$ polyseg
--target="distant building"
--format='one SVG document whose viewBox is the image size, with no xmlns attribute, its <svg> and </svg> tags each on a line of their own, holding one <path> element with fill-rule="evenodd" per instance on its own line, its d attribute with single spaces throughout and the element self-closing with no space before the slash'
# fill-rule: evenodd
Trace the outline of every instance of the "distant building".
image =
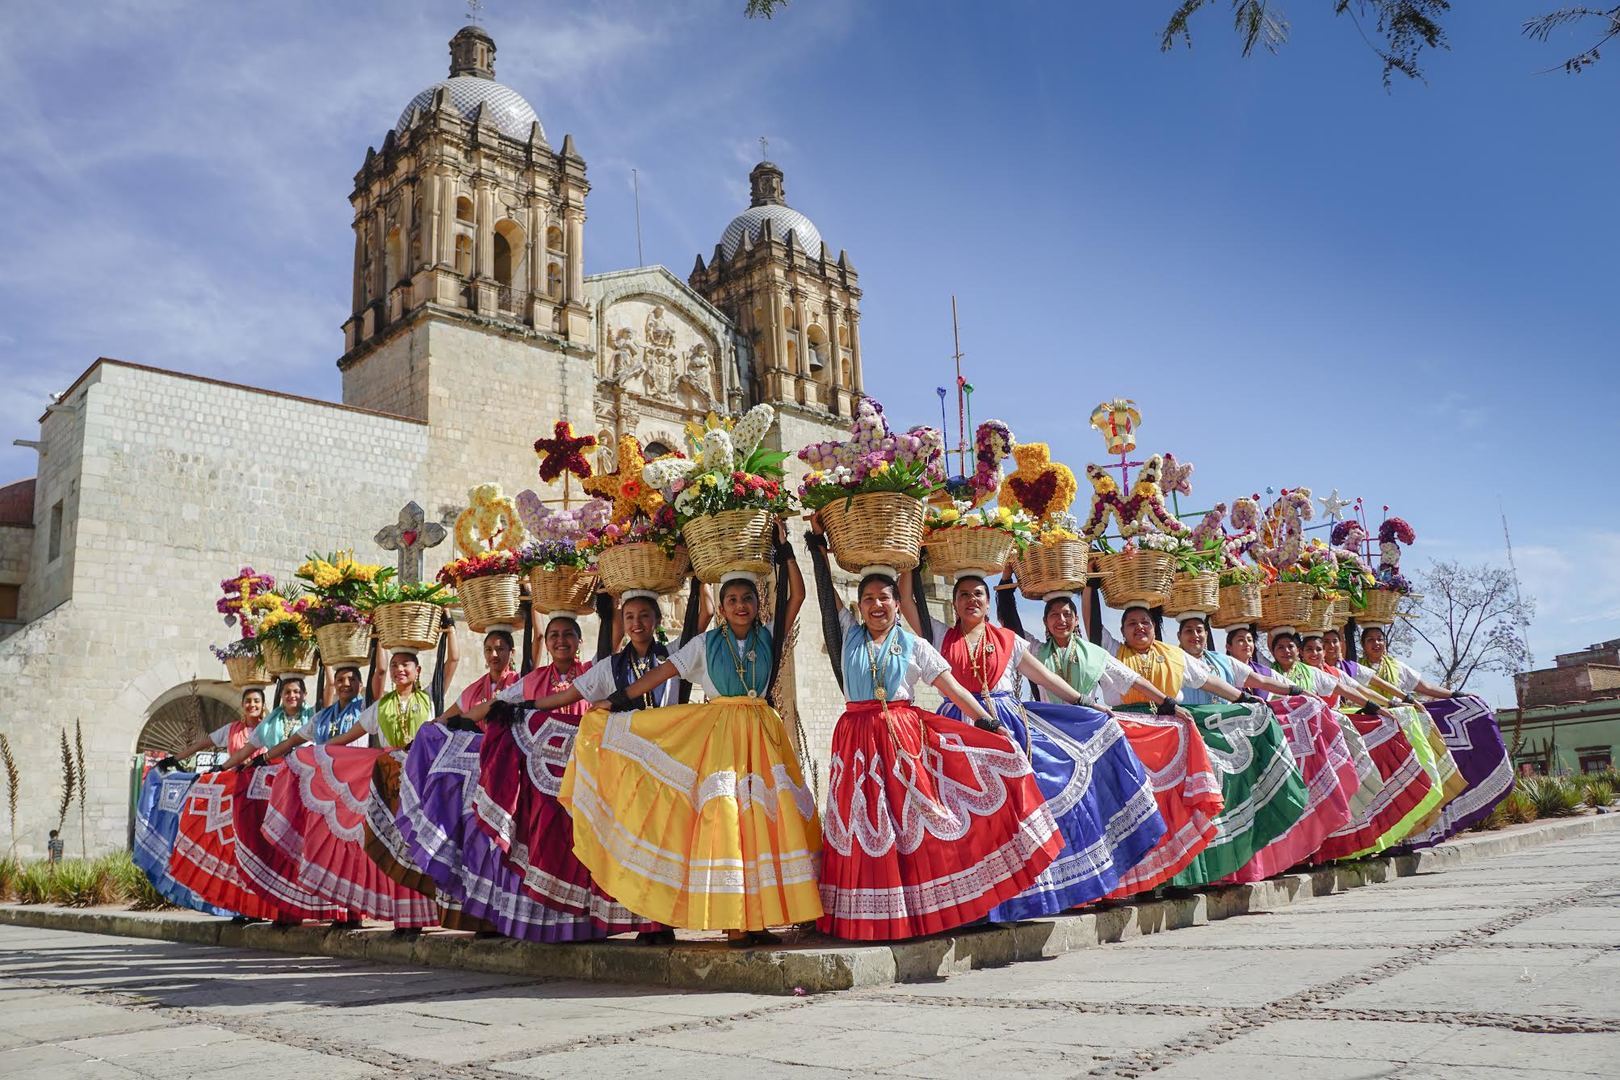
<svg viewBox="0 0 1620 1080">
<path fill-rule="evenodd" d="M 1515 680 L 1524 705 L 1522 723 L 1517 709 L 1500 710 L 1497 717 L 1504 732 L 1511 739 L 1516 725 L 1520 725 L 1518 750 L 1514 761 L 1521 771 L 1540 773 L 1590 772 L 1613 767 L 1620 754 L 1620 637 L 1592 645 L 1584 650 L 1558 655 L 1553 666 L 1519 674 Z"/>
</svg>

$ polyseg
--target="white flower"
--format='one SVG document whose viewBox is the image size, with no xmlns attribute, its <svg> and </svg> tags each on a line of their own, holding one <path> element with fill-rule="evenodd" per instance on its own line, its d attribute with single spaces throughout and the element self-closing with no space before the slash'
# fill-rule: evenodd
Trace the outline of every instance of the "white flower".
<svg viewBox="0 0 1620 1080">
<path fill-rule="evenodd" d="M 706 472 L 730 473 L 735 466 L 736 458 L 731 434 L 718 429 L 707 432 L 704 438 L 702 456 L 702 469 Z"/>
<path fill-rule="evenodd" d="M 676 481 L 698 471 L 698 464 L 687 459 L 674 458 L 664 458 L 645 464 L 642 473 L 642 478 L 645 483 L 669 495 Z"/>
<path fill-rule="evenodd" d="M 731 441 L 735 446 L 738 457 L 745 458 L 752 454 L 759 446 L 775 419 L 774 409 L 769 404 L 760 404 L 750 409 L 736 425 L 731 436 Z"/>
</svg>

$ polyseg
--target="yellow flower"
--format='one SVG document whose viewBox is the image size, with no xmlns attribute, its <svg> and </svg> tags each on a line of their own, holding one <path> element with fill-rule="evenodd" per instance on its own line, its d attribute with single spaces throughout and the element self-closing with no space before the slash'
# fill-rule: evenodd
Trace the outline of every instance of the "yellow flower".
<svg viewBox="0 0 1620 1080">
<path fill-rule="evenodd" d="M 940 512 L 939 517 L 939 521 L 944 524 L 950 524 L 956 522 L 960 517 L 959 511 L 954 508 L 950 508 Z"/>
</svg>

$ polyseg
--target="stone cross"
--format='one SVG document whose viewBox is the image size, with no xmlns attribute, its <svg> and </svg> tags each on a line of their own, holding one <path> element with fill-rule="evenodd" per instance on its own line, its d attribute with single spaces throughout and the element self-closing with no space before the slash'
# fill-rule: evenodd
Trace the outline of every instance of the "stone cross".
<svg viewBox="0 0 1620 1080">
<path fill-rule="evenodd" d="M 425 549 L 440 544 L 448 534 L 441 523 L 426 521 L 423 509 L 414 501 L 410 501 L 401 509 L 396 523 L 385 527 L 376 534 L 375 541 L 383 549 L 398 552 L 398 580 L 405 585 L 421 582 Z"/>
</svg>

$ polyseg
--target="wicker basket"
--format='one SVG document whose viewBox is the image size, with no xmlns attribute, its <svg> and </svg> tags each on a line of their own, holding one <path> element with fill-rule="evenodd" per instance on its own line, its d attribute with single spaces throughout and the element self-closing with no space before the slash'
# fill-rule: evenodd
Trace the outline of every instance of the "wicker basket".
<svg viewBox="0 0 1620 1080">
<path fill-rule="evenodd" d="M 529 571 L 528 580 L 532 609 L 537 615 L 566 613 L 580 615 L 593 612 L 593 597 L 596 590 L 597 575 L 585 568 L 566 567 L 550 570 L 536 567 Z"/>
<path fill-rule="evenodd" d="M 369 658 L 372 629 L 369 624 L 352 622 L 330 623 L 315 629 L 315 636 L 323 664 L 330 670 L 341 666 L 362 664 Z"/>
<path fill-rule="evenodd" d="M 1221 630 L 1258 623 L 1262 613 L 1262 587 L 1257 581 L 1220 587 L 1218 593 L 1218 606 L 1210 617 L 1211 624 Z"/>
<path fill-rule="evenodd" d="M 238 689 L 268 685 L 273 680 L 264 667 L 259 657 L 255 656 L 229 657 L 224 662 L 232 686 Z"/>
<path fill-rule="evenodd" d="M 695 518 L 682 527 L 682 531 L 694 575 L 707 584 L 719 583 L 723 574 L 733 571 L 744 571 L 759 575 L 768 575 L 772 569 L 775 534 L 773 517 L 768 511 L 739 509 L 725 511 Z"/>
<path fill-rule="evenodd" d="M 667 556 L 657 544 L 646 542 L 612 545 L 598 555 L 598 572 L 603 589 L 615 595 L 632 589 L 651 591 L 665 596 L 680 588 L 690 572 L 690 563 L 685 547 L 678 547 L 674 556 Z"/>
<path fill-rule="evenodd" d="M 1116 610 L 1138 605 L 1154 608 L 1162 606 L 1168 599 L 1175 573 L 1175 556 L 1165 552 L 1137 548 L 1129 552 L 1101 553 L 1096 556 L 1097 569 L 1101 575 L 1101 587 L 1104 604 Z"/>
<path fill-rule="evenodd" d="M 1165 606 L 1167 611 L 1177 614 L 1197 612 L 1206 615 L 1215 611 L 1219 606 L 1219 575 L 1213 571 L 1193 575 L 1179 574 L 1174 577 Z"/>
<path fill-rule="evenodd" d="M 920 500 L 901 493 L 875 491 L 832 503 L 821 509 L 820 516 L 825 527 L 829 546 L 838 564 L 847 572 L 856 573 L 869 566 L 884 565 L 904 573 L 918 566 L 925 506 Z"/>
<path fill-rule="evenodd" d="M 1084 588 L 1089 580 L 1089 552 L 1086 544 L 1078 539 L 1033 544 L 1023 554 L 1015 556 L 1013 562 L 1020 592 L 1028 599 L 1039 600 L 1058 592 L 1075 592 Z"/>
<path fill-rule="evenodd" d="M 1364 592 L 1365 606 L 1354 613 L 1360 625 L 1390 625 L 1394 621 L 1402 594 L 1392 590 L 1377 589 Z"/>
<path fill-rule="evenodd" d="M 442 616 L 441 606 L 422 601 L 404 601 L 377 606 L 372 613 L 373 624 L 380 647 L 387 650 L 418 651 L 434 648 L 439 641 Z"/>
<path fill-rule="evenodd" d="M 1337 602 L 1335 596 L 1330 594 L 1313 596 L 1309 601 L 1307 615 L 1297 628 L 1303 632 L 1320 634 L 1333 626 Z"/>
<path fill-rule="evenodd" d="M 475 633 L 481 634 L 496 627 L 513 627 L 521 624 L 521 617 L 519 577 L 514 573 L 502 573 L 471 578 L 458 582 L 455 588 L 469 627 Z"/>
<path fill-rule="evenodd" d="M 1259 621 L 1261 628 L 1268 629 L 1286 626 L 1299 627 L 1307 622 L 1310 614 L 1310 604 L 1316 594 L 1314 586 L 1298 582 L 1276 582 L 1261 587 L 1262 609 Z"/>
<path fill-rule="evenodd" d="M 950 579 L 960 572 L 976 572 L 987 577 L 1002 573 L 1015 549 L 1014 536 L 1005 530 L 980 526 L 961 526 L 935 530 L 927 536 L 923 546 L 928 566 L 933 573 Z"/>
<path fill-rule="evenodd" d="M 298 651 L 290 654 L 285 652 L 275 644 L 268 641 L 264 642 L 261 649 L 261 655 L 265 670 L 273 680 L 285 675 L 294 675 L 305 676 L 314 674 L 316 663 L 315 644 L 313 640 L 301 646 Z"/>
</svg>

